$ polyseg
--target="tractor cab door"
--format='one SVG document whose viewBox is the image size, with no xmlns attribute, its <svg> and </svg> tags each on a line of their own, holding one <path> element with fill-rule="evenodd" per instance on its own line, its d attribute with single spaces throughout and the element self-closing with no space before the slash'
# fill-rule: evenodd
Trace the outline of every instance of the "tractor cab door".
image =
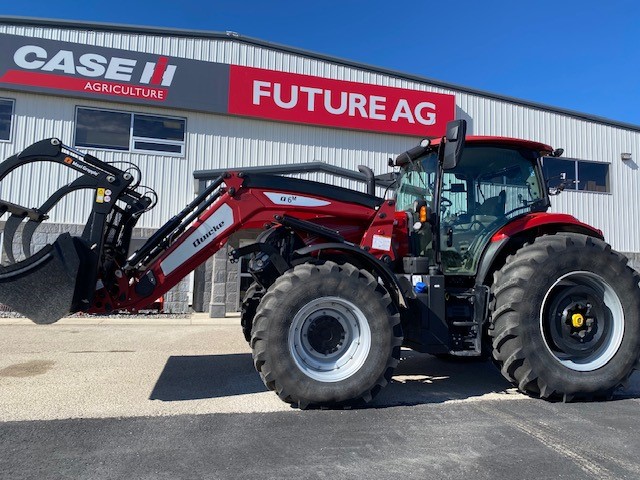
<svg viewBox="0 0 640 480">
<path fill-rule="evenodd" d="M 429 263 L 433 265 L 434 259 L 433 232 L 431 226 L 426 222 L 421 222 L 418 205 L 423 204 L 431 207 L 434 202 L 434 195 L 438 172 L 438 157 L 436 152 L 430 152 L 405 166 L 402 171 L 396 192 L 396 210 L 405 212 L 409 217 L 409 224 L 411 228 L 410 237 L 410 248 L 412 256 L 429 258 Z"/>
<path fill-rule="evenodd" d="M 481 255 L 493 234 L 516 216 L 545 208 L 540 191 L 532 186 L 541 184 L 537 180 L 539 173 L 536 167 L 537 152 L 499 145 L 467 143 L 461 160 L 455 168 L 443 172 L 441 201 L 440 206 L 440 239 L 442 266 L 446 274 L 474 275 Z"/>
</svg>

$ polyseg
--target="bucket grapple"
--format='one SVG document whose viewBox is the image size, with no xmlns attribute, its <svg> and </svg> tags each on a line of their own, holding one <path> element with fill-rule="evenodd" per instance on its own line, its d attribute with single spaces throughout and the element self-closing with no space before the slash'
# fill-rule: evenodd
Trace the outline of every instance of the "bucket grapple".
<svg viewBox="0 0 640 480">
<path fill-rule="evenodd" d="M 94 294 L 100 258 L 106 251 L 115 256 L 129 242 L 132 229 L 139 215 L 151 206 L 152 198 L 135 191 L 135 167 L 131 166 L 125 171 L 64 145 L 56 137 L 38 142 L 0 164 L 0 182 L 12 172 L 28 164 L 39 162 L 53 162 L 76 171 L 80 176 L 57 190 L 39 207 L 27 208 L 0 198 L 0 215 L 10 214 L 4 224 L 3 235 L 4 264 L 0 268 L 0 302 L 38 323 L 52 323 L 67 314 L 89 309 Z M 54 242 L 34 253 L 32 242 L 36 229 L 49 218 L 49 213 L 66 196 L 83 188 L 96 192 L 89 220 L 81 236 L 73 237 L 68 233 L 61 234 Z M 21 245 L 21 253 L 15 250 L 15 244 Z"/>
</svg>

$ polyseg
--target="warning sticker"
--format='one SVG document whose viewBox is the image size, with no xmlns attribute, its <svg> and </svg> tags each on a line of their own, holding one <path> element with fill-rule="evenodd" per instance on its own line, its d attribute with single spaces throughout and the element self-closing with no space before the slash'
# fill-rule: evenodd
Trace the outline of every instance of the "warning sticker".
<svg viewBox="0 0 640 480">
<path fill-rule="evenodd" d="M 96 197 L 96 203 L 104 203 L 105 201 L 105 188 L 97 188 Z"/>
<path fill-rule="evenodd" d="M 379 235 L 373 235 L 372 242 L 372 248 L 377 250 L 390 251 L 391 249 L 391 237 Z"/>
</svg>

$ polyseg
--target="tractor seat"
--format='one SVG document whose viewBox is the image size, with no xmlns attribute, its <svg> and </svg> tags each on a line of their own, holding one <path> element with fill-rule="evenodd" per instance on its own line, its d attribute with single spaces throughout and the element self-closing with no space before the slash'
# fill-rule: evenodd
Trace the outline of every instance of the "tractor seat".
<svg viewBox="0 0 640 480">
<path fill-rule="evenodd" d="M 471 217 L 471 229 L 478 230 L 491 224 L 500 217 L 504 216 L 505 212 L 506 198 L 506 193 L 504 189 L 496 196 L 487 198 L 484 203 L 476 207 L 474 214 Z"/>
<path fill-rule="evenodd" d="M 489 216 L 496 217 L 503 216 L 505 212 L 506 198 L 506 191 L 502 190 L 497 196 L 487 198 L 474 212 L 476 216 Z"/>
</svg>

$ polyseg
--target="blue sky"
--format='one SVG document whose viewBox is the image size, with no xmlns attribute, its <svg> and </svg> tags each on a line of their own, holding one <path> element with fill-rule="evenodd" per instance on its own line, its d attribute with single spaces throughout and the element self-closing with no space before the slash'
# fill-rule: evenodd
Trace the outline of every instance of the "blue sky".
<svg viewBox="0 0 640 480">
<path fill-rule="evenodd" d="M 2 5 L 0 14 L 219 31 L 231 30 L 244 35 L 443 81 L 640 125 L 640 2 L 629 0 L 596 1 L 592 0 L 482 1 L 461 0 L 454 2 L 424 0 L 396 1 L 344 1 L 220 0 L 199 1 L 181 0 L 80 2 L 69 0 L 23 0 Z"/>
</svg>

